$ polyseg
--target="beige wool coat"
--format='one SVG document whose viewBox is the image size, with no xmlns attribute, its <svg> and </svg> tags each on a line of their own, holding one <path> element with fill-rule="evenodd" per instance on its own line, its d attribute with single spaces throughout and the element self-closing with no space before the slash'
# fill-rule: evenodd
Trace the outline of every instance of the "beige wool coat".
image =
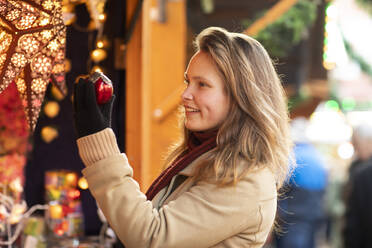
<svg viewBox="0 0 372 248">
<path fill-rule="evenodd" d="M 141 192 L 138 184 L 132 177 L 133 171 L 129 164 L 125 154 L 121 154 L 117 146 L 115 136 L 112 130 L 108 128 L 95 134 L 83 137 L 77 140 L 80 155 L 86 167 L 83 172 L 88 182 L 90 190 L 107 219 L 119 238 L 127 248 L 171 248 L 199 248 L 210 247 L 223 248 L 262 247 L 272 227 L 275 218 L 277 197 L 274 175 L 267 169 L 253 171 L 245 176 L 236 186 L 220 187 L 210 183 L 194 180 L 192 174 L 196 161 L 179 173 L 185 179 L 174 191 L 170 192 L 170 187 L 164 189 L 156 195 L 152 202 L 147 200 L 145 195 Z"/>
</svg>

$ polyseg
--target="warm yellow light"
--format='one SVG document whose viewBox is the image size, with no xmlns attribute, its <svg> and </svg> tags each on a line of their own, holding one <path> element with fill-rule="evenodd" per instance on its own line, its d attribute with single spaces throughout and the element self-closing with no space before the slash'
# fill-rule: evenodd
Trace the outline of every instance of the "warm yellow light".
<svg viewBox="0 0 372 248">
<path fill-rule="evenodd" d="M 71 172 L 72 173 L 67 173 L 65 178 L 66 180 L 66 184 L 68 184 L 70 186 L 76 187 L 77 180 L 77 176 L 76 174 Z"/>
<path fill-rule="evenodd" d="M 31 65 L 33 71 L 34 71 L 41 74 L 46 74 L 51 72 L 52 70 L 52 63 L 51 58 L 44 56 L 46 55 L 41 55 L 35 59 Z"/>
<path fill-rule="evenodd" d="M 78 186 L 82 189 L 84 190 L 88 189 L 88 184 L 87 180 L 83 177 L 81 177 L 78 182 Z"/>
<path fill-rule="evenodd" d="M 94 65 L 91 71 L 92 73 L 95 72 L 99 72 L 103 73 L 103 70 L 100 66 L 96 65 L 95 67 Z"/>
<path fill-rule="evenodd" d="M 15 9 L 12 10 L 6 15 L 6 19 L 10 21 L 12 21 L 18 18 L 21 12 L 19 11 L 21 10 Z"/>
<path fill-rule="evenodd" d="M 41 78 L 37 78 L 32 80 L 31 88 L 34 92 L 39 94 L 40 93 L 46 90 L 46 88 L 47 84 L 49 83 Z"/>
<path fill-rule="evenodd" d="M 59 49 L 59 45 L 57 41 L 58 40 L 54 40 L 52 41 L 48 44 L 48 48 L 52 51 L 57 51 Z"/>
<path fill-rule="evenodd" d="M 0 54 L 0 66 L 2 66 L 6 59 L 6 54 L 4 53 L 5 54 Z"/>
<path fill-rule="evenodd" d="M 26 59 L 24 54 L 19 53 L 15 53 L 15 55 L 14 53 L 11 59 L 11 62 L 17 67 L 24 67 L 26 65 L 27 61 L 27 59 Z"/>
<path fill-rule="evenodd" d="M 7 70 L 5 74 L 6 77 L 9 78 L 13 78 L 17 75 L 16 74 L 14 70 Z"/>
<path fill-rule="evenodd" d="M 14 192 L 22 192 L 23 190 L 23 186 L 22 186 L 20 178 L 18 178 L 14 179 L 9 185 L 9 188 Z"/>
<path fill-rule="evenodd" d="M 49 18 L 45 18 L 41 20 L 40 23 L 41 26 L 44 26 L 50 23 L 50 22 Z"/>
<path fill-rule="evenodd" d="M 59 91 L 57 87 L 53 85 L 51 89 L 51 92 L 54 97 L 58 100 L 60 101 L 60 100 L 64 99 L 65 96 Z"/>
<path fill-rule="evenodd" d="M 25 79 L 19 78 L 18 78 L 16 82 L 17 87 L 19 91 L 23 94 L 25 92 L 26 88 L 26 84 L 24 80 Z"/>
<path fill-rule="evenodd" d="M 49 143 L 54 140 L 54 139 L 58 137 L 58 131 L 54 128 L 50 126 L 45 126 L 47 127 L 43 127 L 41 131 L 41 136 L 44 142 Z"/>
<path fill-rule="evenodd" d="M 63 64 L 58 64 L 54 65 L 54 66 L 52 70 L 52 73 L 59 74 L 59 73 L 63 73 L 65 70 L 65 65 Z"/>
<path fill-rule="evenodd" d="M 12 36 L 5 32 L 6 31 L 1 31 L 0 36 L 0 51 L 1 53 L 6 51 L 10 45 L 12 40 Z"/>
<path fill-rule="evenodd" d="M 16 27 L 19 29 L 27 29 L 32 27 L 32 25 L 36 19 L 36 16 L 30 13 L 26 13 L 26 14 L 22 16 L 20 20 L 16 23 Z"/>
<path fill-rule="evenodd" d="M 52 36 L 52 34 L 53 36 L 52 31 L 48 30 L 45 30 L 41 32 L 41 35 L 44 40 L 49 40 Z"/>
<path fill-rule="evenodd" d="M 96 45 L 98 49 L 99 48 L 103 48 L 104 46 L 104 42 L 102 41 L 98 41 Z"/>
<path fill-rule="evenodd" d="M 106 19 L 106 15 L 103 13 L 99 15 L 98 18 L 99 21 L 104 22 Z"/>
<path fill-rule="evenodd" d="M 36 38 L 31 35 L 25 35 L 21 37 L 19 41 L 20 48 L 25 51 L 30 55 L 34 53 L 39 50 L 40 43 L 36 40 Z"/>
<path fill-rule="evenodd" d="M 15 204 L 12 209 L 9 217 L 9 221 L 11 224 L 15 224 L 19 222 L 21 220 L 22 216 L 22 215 L 26 210 L 26 206 L 23 204 Z"/>
<path fill-rule="evenodd" d="M 49 10 L 53 9 L 53 1 L 51 0 L 47 0 L 43 2 L 42 5 L 45 9 Z"/>
<path fill-rule="evenodd" d="M 55 117 L 59 114 L 60 108 L 59 104 L 58 103 L 54 101 L 49 101 L 51 102 L 46 103 L 44 107 L 44 111 L 46 115 L 50 118 L 54 118 Z"/>
<path fill-rule="evenodd" d="M 99 62 L 103 60 L 107 57 L 107 52 L 103 49 L 97 48 L 99 49 L 94 49 L 91 54 L 91 58 L 95 63 Z"/>
<path fill-rule="evenodd" d="M 333 62 L 323 61 L 323 67 L 327 70 L 331 70 L 335 68 L 336 64 Z"/>
<path fill-rule="evenodd" d="M 63 210 L 61 205 L 57 204 L 54 204 L 49 206 L 49 213 L 51 218 L 54 219 L 61 219 L 63 216 Z"/>
<path fill-rule="evenodd" d="M 71 69 L 71 61 L 70 60 L 66 58 L 64 61 L 65 72 L 69 72 Z"/>
</svg>

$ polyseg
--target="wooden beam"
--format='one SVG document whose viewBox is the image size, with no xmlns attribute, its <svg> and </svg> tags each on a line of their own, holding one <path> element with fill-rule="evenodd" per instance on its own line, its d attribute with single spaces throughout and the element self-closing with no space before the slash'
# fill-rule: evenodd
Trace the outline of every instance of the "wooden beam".
<svg viewBox="0 0 372 248">
<path fill-rule="evenodd" d="M 277 3 L 270 9 L 266 12 L 266 14 L 257 20 L 251 25 L 242 33 L 244 33 L 250 36 L 254 36 L 256 35 L 263 29 L 269 25 L 274 22 L 290 9 L 293 5 L 297 3 L 298 0 L 282 0 Z"/>
</svg>

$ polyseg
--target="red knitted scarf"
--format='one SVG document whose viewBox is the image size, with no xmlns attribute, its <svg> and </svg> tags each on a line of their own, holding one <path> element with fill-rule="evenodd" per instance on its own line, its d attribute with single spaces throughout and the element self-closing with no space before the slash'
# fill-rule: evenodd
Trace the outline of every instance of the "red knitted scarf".
<svg viewBox="0 0 372 248">
<path fill-rule="evenodd" d="M 164 170 L 155 180 L 149 188 L 146 193 L 147 199 L 152 200 L 156 194 L 169 184 L 174 176 L 176 175 L 190 164 L 197 158 L 201 155 L 210 150 L 216 147 L 216 141 L 217 131 L 212 131 L 210 132 L 195 132 L 191 133 L 188 144 L 188 148 L 185 152 L 175 159 L 171 166 Z"/>
</svg>

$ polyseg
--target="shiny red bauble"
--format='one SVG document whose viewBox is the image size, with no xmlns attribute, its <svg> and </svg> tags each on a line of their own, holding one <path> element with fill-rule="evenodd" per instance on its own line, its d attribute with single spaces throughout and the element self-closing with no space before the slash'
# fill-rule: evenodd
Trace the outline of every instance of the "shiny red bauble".
<svg viewBox="0 0 372 248">
<path fill-rule="evenodd" d="M 96 72 L 94 72 L 90 77 L 90 81 L 91 81 L 95 84 L 96 100 L 98 104 L 104 104 L 108 102 L 111 98 L 113 94 L 113 86 L 111 80 L 102 73 Z"/>
</svg>

